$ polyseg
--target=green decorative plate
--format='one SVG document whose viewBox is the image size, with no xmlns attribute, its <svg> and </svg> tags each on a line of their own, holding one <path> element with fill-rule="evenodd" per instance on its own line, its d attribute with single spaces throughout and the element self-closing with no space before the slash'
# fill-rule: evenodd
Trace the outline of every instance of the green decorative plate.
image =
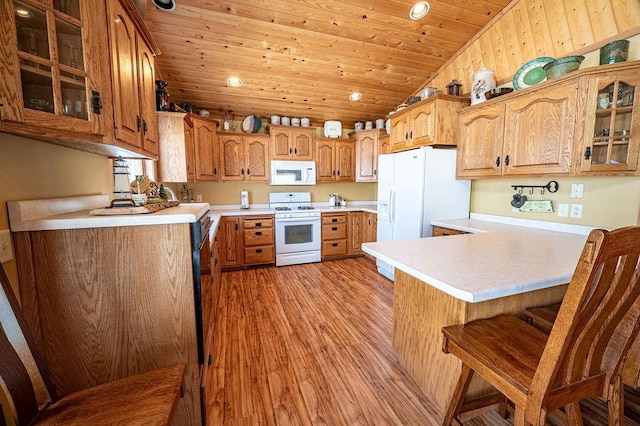
<svg viewBox="0 0 640 426">
<path fill-rule="evenodd" d="M 539 57 L 528 62 L 519 69 L 514 76 L 513 85 L 516 90 L 524 89 L 545 81 L 547 78 L 545 70 L 543 68 L 546 64 L 554 60 L 552 57 Z"/>
</svg>

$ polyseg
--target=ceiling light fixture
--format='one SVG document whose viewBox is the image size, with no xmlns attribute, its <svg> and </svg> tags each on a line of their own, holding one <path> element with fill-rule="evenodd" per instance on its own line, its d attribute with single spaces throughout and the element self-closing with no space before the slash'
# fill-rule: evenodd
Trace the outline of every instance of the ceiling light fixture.
<svg viewBox="0 0 640 426">
<path fill-rule="evenodd" d="M 157 8 L 164 11 L 174 11 L 176 7 L 176 3 L 175 0 L 152 0 L 152 2 L 156 8 Z"/>
<path fill-rule="evenodd" d="M 354 102 L 359 101 L 362 99 L 362 94 L 358 92 L 354 92 L 349 96 L 349 100 Z"/>
<path fill-rule="evenodd" d="M 242 79 L 238 77 L 232 76 L 227 79 L 227 84 L 232 87 L 238 87 L 242 86 L 243 82 L 243 80 Z"/>
<path fill-rule="evenodd" d="M 30 10 L 23 8 L 17 8 L 15 9 L 15 13 L 18 17 L 25 18 L 29 18 L 33 16 L 32 12 Z"/>
<path fill-rule="evenodd" d="M 409 13 L 410 18 L 413 20 L 418 20 L 426 16 L 430 9 L 430 4 L 426 1 L 421 1 L 417 3 L 411 8 L 411 9 Z"/>
</svg>

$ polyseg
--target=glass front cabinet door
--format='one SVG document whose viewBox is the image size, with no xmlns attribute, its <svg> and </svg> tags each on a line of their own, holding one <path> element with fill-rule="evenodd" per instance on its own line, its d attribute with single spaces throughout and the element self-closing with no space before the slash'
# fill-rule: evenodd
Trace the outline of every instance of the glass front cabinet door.
<svg viewBox="0 0 640 426">
<path fill-rule="evenodd" d="M 4 81 L 0 83 L 3 98 L 2 119 L 40 127 L 86 134 L 99 133 L 99 126 L 94 121 L 98 120 L 101 109 L 100 88 L 93 84 L 99 79 L 97 68 L 86 62 L 92 55 L 99 56 L 97 49 L 91 46 L 92 37 L 89 33 L 89 27 L 100 24 L 89 23 L 91 13 L 100 15 L 98 10 L 89 11 L 90 2 L 79 0 L 10 0 L 3 3 L 0 17 L 5 38 L 0 50 L 6 61 L 1 71 Z"/>
<path fill-rule="evenodd" d="M 582 172 L 611 172 L 615 174 L 630 174 L 638 169 L 640 138 L 640 111 L 639 100 L 640 73 L 637 69 L 625 70 L 589 77 L 589 93 L 587 97 L 586 118 L 586 123 L 582 156 Z"/>
</svg>

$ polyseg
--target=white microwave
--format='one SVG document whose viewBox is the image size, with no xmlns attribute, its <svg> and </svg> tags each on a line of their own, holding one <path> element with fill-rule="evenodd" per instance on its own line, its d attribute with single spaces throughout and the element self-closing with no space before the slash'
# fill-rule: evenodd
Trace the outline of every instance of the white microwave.
<svg viewBox="0 0 640 426">
<path fill-rule="evenodd" d="M 287 161 L 271 160 L 271 176 L 270 185 L 316 185 L 316 163 L 313 161 Z"/>
</svg>

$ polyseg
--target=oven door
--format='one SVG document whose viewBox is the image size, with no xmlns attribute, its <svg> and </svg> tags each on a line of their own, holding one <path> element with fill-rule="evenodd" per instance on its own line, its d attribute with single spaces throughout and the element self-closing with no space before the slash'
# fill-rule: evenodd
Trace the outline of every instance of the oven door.
<svg viewBox="0 0 640 426">
<path fill-rule="evenodd" d="M 293 253 L 320 250 L 321 246 L 320 223 L 320 217 L 306 217 L 302 218 L 280 218 L 275 220 L 276 226 L 276 254 L 289 253 Z"/>
</svg>

